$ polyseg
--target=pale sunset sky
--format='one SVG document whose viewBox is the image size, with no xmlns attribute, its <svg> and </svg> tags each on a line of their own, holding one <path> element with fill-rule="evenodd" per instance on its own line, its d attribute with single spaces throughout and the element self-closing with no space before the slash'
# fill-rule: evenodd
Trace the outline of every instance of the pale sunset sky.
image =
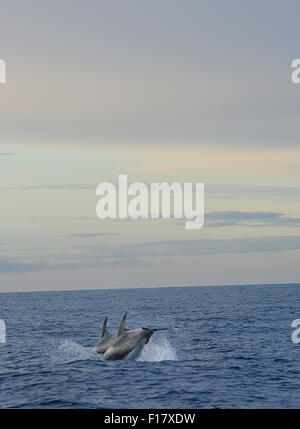
<svg viewBox="0 0 300 429">
<path fill-rule="evenodd" d="M 90 0 L 84 1 L 0 0 L 0 56 L 7 64 L 7 84 L 0 84 L 0 292 L 46 290 L 178 286 L 300 282 L 300 86 L 291 82 L 291 61 L 300 57 L 300 2 L 268 0 L 246 2 L 235 1 L 167 0 Z M 127 174 L 129 182 L 203 182 L 205 186 L 205 226 L 199 230 L 186 230 L 181 220 L 101 220 L 96 217 L 96 187 L 101 182 L 117 183 L 119 174 Z"/>
</svg>

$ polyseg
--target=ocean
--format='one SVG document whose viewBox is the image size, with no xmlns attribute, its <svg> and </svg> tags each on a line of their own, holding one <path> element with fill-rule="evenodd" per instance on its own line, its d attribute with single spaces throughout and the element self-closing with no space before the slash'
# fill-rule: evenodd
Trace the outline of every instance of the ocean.
<svg viewBox="0 0 300 429">
<path fill-rule="evenodd" d="M 292 342 L 292 321 L 300 318 L 300 285 L 250 285 L 246 286 L 192 287 L 107 290 L 64 291 L 0 294 L 0 317 L 6 323 L 6 344 L 0 344 L 0 408 L 248 408 L 300 408 L 300 345 Z M 124 311 L 128 312 L 127 327 L 140 327 L 145 325 L 168 327 L 168 331 L 156 332 L 137 358 L 119 361 L 105 361 L 92 349 L 99 337 L 103 320 L 108 315 L 108 328 L 117 329 Z"/>
</svg>

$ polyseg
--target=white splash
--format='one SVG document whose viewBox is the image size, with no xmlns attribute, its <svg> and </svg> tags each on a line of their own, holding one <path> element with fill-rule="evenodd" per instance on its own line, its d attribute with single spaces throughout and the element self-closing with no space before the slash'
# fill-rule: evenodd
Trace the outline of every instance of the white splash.
<svg viewBox="0 0 300 429">
<path fill-rule="evenodd" d="M 148 361 L 152 362 L 156 361 L 173 360 L 177 360 L 176 351 L 171 345 L 168 339 L 162 334 L 156 334 L 150 339 L 148 343 L 143 348 L 139 356 L 136 360 L 139 361 Z"/>
<path fill-rule="evenodd" d="M 67 340 L 62 340 L 56 348 L 51 357 L 52 363 L 68 363 L 74 361 L 93 359 L 95 359 L 95 355 L 97 356 L 94 351 L 93 347 L 84 347 L 77 343 L 73 341 L 65 339 Z"/>
<path fill-rule="evenodd" d="M 65 339 L 53 345 L 52 349 L 48 355 L 50 358 L 53 364 L 61 364 L 85 360 L 103 360 L 103 355 L 100 355 L 95 352 L 94 347 L 84 347 L 72 340 Z M 147 361 L 151 362 L 169 360 L 177 360 L 176 351 L 171 345 L 168 339 L 162 334 L 157 334 L 151 338 L 150 341 L 143 348 L 140 353 L 136 352 L 131 353 L 124 359 L 127 360 Z"/>
</svg>

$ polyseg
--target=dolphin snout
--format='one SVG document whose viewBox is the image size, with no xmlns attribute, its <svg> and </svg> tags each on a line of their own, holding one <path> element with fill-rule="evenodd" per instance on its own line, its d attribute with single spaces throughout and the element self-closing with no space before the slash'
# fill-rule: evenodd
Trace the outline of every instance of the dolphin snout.
<svg viewBox="0 0 300 429">
<path fill-rule="evenodd" d="M 143 330 L 154 332 L 162 330 L 166 330 L 169 328 L 153 328 L 148 326 L 146 327 L 142 327 L 142 329 L 145 329 Z"/>
</svg>

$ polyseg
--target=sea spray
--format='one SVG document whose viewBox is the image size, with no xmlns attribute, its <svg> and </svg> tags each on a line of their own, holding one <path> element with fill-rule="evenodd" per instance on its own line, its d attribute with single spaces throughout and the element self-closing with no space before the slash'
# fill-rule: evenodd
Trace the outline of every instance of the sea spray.
<svg viewBox="0 0 300 429">
<path fill-rule="evenodd" d="M 91 360 L 99 359 L 99 355 L 93 351 L 93 347 L 84 347 L 77 343 L 77 342 L 66 339 L 61 341 L 57 344 L 59 345 L 55 344 L 55 346 L 50 354 L 50 356 L 52 363 L 60 364 L 74 362 L 72 361 Z"/>
<path fill-rule="evenodd" d="M 177 360 L 176 352 L 165 335 L 161 334 L 157 334 L 150 338 L 148 343 L 144 346 L 136 360 L 139 361 L 152 361 Z"/>
</svg>

